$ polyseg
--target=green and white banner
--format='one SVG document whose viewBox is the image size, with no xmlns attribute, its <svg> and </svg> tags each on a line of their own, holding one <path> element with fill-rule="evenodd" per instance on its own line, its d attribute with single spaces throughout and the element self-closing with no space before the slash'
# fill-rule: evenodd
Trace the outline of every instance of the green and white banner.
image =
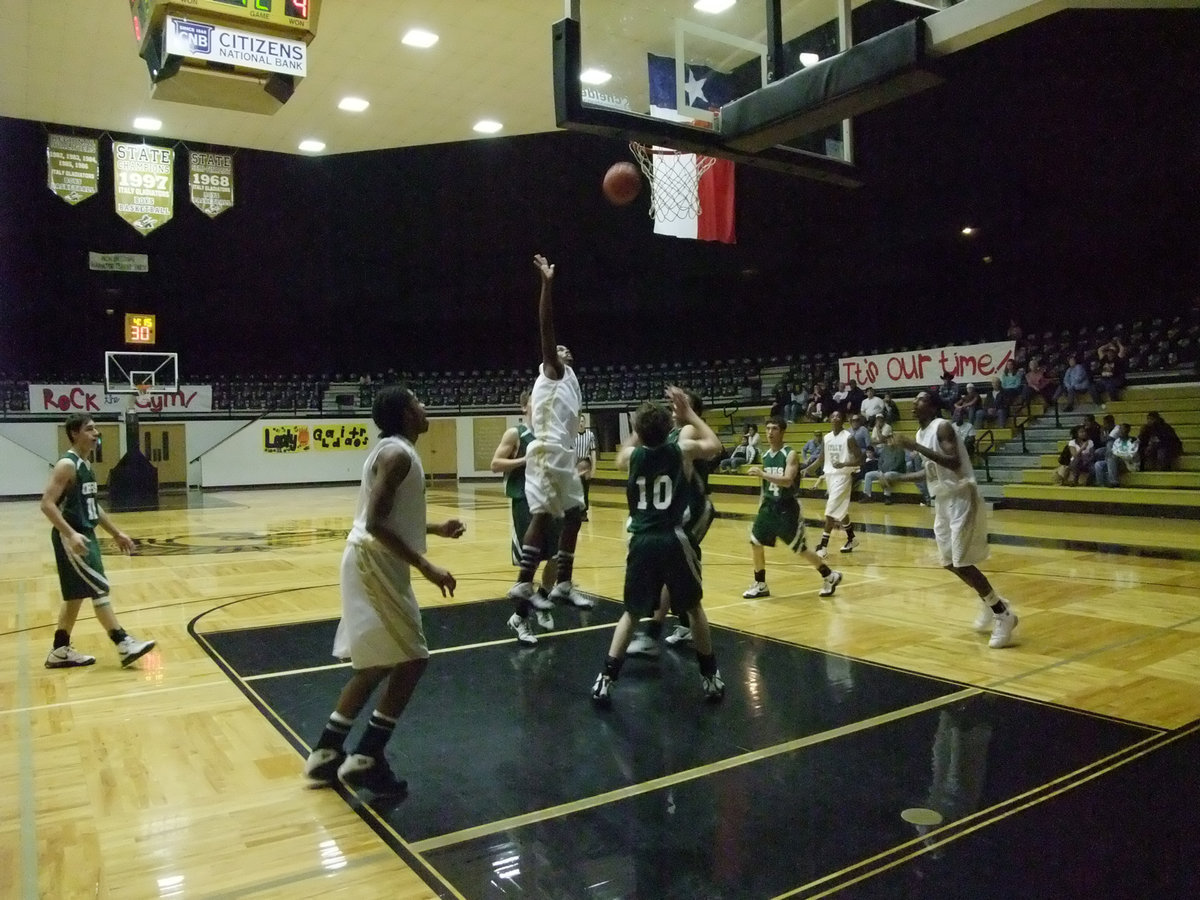
<svg viewBox="0 0 1200 900">
<path fill-rule="evenodd" d="M 160 227 L 173 217 L 173 171 L 174 149 L 141 144 L 113 142 L 115 208 L 119 216 L 144 235 Z"/>
<path fill-rule="evenodd" d="M 148 272 L 148 258 L 147 254 L 125 253 L 107 253 L 88 251 L 89 269 L 93 271 L 144 273 Z"/>
<path fill-rule="evenodd" d="M 189 155 L 189 189 L 191 202 L 211 219 L 234 206 L 233 155 L 191 151 Z"/>
<path fill-rule="evenodd" d="M 71 205 L 75 205 L 98 193 L 99 165 L 97 139 L 54 134 L 50 134 L 47 149 L 48 172 L 47 181 L 50 190 Z"/>
</svg>

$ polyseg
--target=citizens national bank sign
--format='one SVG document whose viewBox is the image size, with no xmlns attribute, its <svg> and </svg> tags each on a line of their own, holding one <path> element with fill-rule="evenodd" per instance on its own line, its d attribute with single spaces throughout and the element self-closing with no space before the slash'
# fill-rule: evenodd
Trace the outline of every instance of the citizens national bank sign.
<svg viewBox="0 0 1200 900">
<path fill-rule="evenodd" d="M 302 77 L 306 76 L 307 45 L 301 41 L 253 33 L 223 26 L 194 21 L 169 15 L 166 20 L 166 53 L 183 57 Z"/>
</svg>

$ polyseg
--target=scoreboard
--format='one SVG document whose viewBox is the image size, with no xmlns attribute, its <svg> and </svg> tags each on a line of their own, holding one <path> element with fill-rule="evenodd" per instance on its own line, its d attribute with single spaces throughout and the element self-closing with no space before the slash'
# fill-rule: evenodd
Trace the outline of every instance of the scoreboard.
<svg viewBox="0 0 1200 900">
<path fill-rule="evenodd" d="M 310 42 L 315 34 L 321 0 L 130 0 L 136 38 L 140 45 L 161 24 L 167 12 L 187 18 L 194 17 L 205 21 L 228 24 L 252 31 L 263 31 Z"/>
</svg>

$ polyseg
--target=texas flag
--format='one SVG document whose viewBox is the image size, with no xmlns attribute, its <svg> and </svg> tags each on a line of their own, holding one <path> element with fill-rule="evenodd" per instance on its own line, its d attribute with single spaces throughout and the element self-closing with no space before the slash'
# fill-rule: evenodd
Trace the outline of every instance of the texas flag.
<svg viewBox="0 0 1200 900">
<path fill-rule="evenodd" d="M 699 208 L 699 214 L 687 213 L 673 218 L 659 214 L 654 217 L 654 233 L 692 239 L 736 243 L 734 220 L 735 189 L 734 184 L 734 164 L 729 160 L 717 159 L 700 175 L 698 161 L 708 159 L 691 154 L 659 155 L 654 157 L 655 178 L 653 187 L 657 210 L 664 204 L 676 205 L 671 199 L 660 195 L 660 191 L 673 190 L 691 194 L 691 209 Z M 713 112 L 732 98 L 732 84 L 728 75 L 702 65 L 686 65 L 685 70 L 685 105 Z M 648 54 L 650 114 L 654 117 L 686 122 L 696 121 L 677 112 L 676 67 L 674 58 Z"/>
</svg>

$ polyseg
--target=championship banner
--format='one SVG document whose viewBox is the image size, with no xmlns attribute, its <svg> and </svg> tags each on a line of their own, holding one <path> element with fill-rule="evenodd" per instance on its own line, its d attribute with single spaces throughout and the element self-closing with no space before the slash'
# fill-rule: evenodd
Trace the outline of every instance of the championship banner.
<svg viewBox="0 0 1200 900">
<path fill-rule="evenodd" d="M 141 144 L 113 142 L 114 188 L 117 214 L 145 236 L 173 218 L 173 171 L 174 149 Z"/>
<path fill-rule="evenodd" d="M 209 412 L 213 411 L 211 385 L 181 385 L 177 391 L 167 394 L 107 394 L 103 384 L 29 384 L 29 410 L 33 412 L 92 413 L 119 413 L 127 411 L 151 413 L 172 412 Z"/>
<path fill-rule="evenodd" d="M 263 427 L 263 450 L 269 453 L 294 453 L 311 451 L 358 450 L 367 447 L 370 440 L 367 426 L 356 425 L 315 426 L 311 428 L 307 425 L 281 425 Z"/>
<path fill-rule="evenodd" d="M 50 134 L 47 149 L 48 172 L 47 181 L 50 190 L 71 205 L 75 205 L 98 193 L 99 164 L 97 139 Z"/>
<path fill-rule="evenodd" d="M 869 356 L 843 358 L 839 360 L 839 382 L 855 381 L 860 388 L 873 387 L 880 389 L 915 387 L 925 388 L 939 385 L 945 373 L 950 373 L 957 381 L 974 382 L 984 381 L 1001 372 L 1005 364 L 1013 358 L 1016 342 L 1010 340 L 997 342 L 907 351 Z"/>
<path fill-rule="evenodd" d="M 89 271 L 129 272 L 144 273 L 148 272 L 148 255 L 131 253 L 104 253 L 89 251 L 88 256 Z"/>
<path fill-rule="evenodd" d="M 211 219 L 234 206 L 233 168 L 233 156 L 228 154 L 217 154 L 191 151 L 189 155 L 189 190 L 191 202 Z"/>
</svg>

